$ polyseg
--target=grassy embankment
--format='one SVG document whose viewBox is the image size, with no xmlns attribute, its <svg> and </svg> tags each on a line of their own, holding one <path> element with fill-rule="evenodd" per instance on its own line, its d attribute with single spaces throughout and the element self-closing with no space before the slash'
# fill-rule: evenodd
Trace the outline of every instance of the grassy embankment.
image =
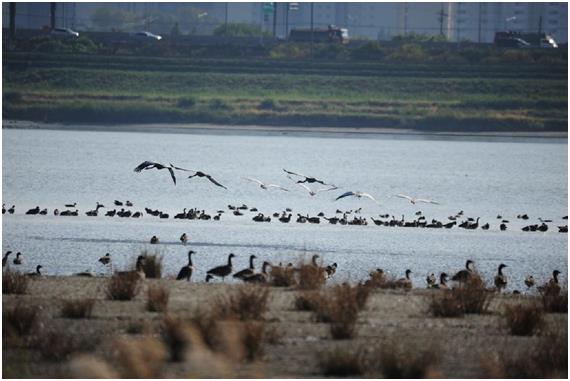
<svg viewBox="0 0 570 381">
<path fill-rule="evenodd" d="M 349 62 L 315 62 L 243 59 L 202 59 L 121 57 L 50 54 L 5 53 L 3 61 L 3 118 L 53 122 L 96 123 L 197 123 L 408 128 L 421 130 L 464 131 L 567 131 L 567 68 L 563 65 L 518 65 L 514 64 L 484 65 L 401 64 Z"/>
</svg>

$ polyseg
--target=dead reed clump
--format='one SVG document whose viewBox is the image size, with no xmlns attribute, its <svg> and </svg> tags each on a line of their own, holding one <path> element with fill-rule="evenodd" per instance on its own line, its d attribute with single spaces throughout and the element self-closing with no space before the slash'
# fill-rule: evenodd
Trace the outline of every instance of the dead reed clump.
<svg viewBox="0 0 570 381">
<path fill-rule="evenodd" d="M 323 375 L 333 377 L 341 377 L 362 376 L 366 371 L 366 362 L 361 350 L 351 351 L 337 348 L 333 350 L 320 353 L 318 357 L 319 366 Z"/>
<path fill-rule="evenodd" d="M 300 263 L 297 269 L 298 280 L 297 287 L 302 290 L 313 290 L 320 289 L 324 285 L 326 281 L 325 272 L 323 268 L 310 264 Z"/>
<path fill-rule="evenodd" d="M 170 361 L 175 362 L 180 362 L 184 360 L 191 344 L 192 340 L 192 333 L 190 330 L 189 325 L 176 318 L 170 316 L 166 316 L 161 327 L 160 333 L 163 341 L 170 355 Z"/>
<path fill-rule="evenodd" d="M 275 266 L 271 268 L 270 277 L 270 285 L 274 287 L 291 287 L 297 285 L 297 280 L 296 282 L 295 275 L 293 267 Z"/>
<path fill-rule="evenodd" d="M 93 350 L 99 343 L 99 339 L 95 337 L 88 338 L 80 335 L 73 335 L 63 332 L 49 331 L 47 332 L 43 332 L 34 338 L 34 348 L 37 349 L 45 360 L 57 362 L 67 360 L 72 354 L 80 352 L 88 352 Z"/>
<path fill-rule="evenodd" d="M 145 259 L 143 263 L 143 269 L 146 278 L 155 279 L 160 279 L 162 275 L 162 264 L 163 256 L 156 254 L 150 254 L 144 250 L 141 254 Z"/>
<path fill-rule="evenodd" d="M 458 287 L 453 289 L 452 292 L 453 296 L 461 303 L 464 313 L 469 314 L 481 314 L 487 312 L 494 293 L 487 290 L 483 281 L 479 276 L 472 276 L 468 281 L 463 283 Z"/>
<path fill-rule="evenodd" d="M 512 306 L 508 305 L 505 307 L 504 314 L 506 324 L 511 334 L 511 335 L 524 336 L 531 336 L 542 326 L 544 312 L 540 306 L 533 304 L 526 305 L 518 304 Z"/>
<path fill-rule="evenodd" d="M 24 274 L 8 270 L 2 274 L 2 294 L 25 294 L 27 290 L 29 282 L 29 278 Z"/>
<path fill-rule="evenodd" d="M 62 306 L 61 313 L 62 317 L 67 318 L 80 319 L 87 318 L 87 319 L 91 317 L 95 301 L 94 299 L 78 299 L 74 300 L 64 300 Z"/>
<path fill-rule="evenodd" d="M 382 373 L 385 378 L 410 378 L 414 379 L 421 378 L 432 378 L 431 375 L 437 375 L 436 367 L 438 366 L 440 360 L 438 347 L 437 349 L 433 343 L 424 348 L 418 347 L 417 343 L 409 343 L 407 344 L 399 342 L 398 344 L 392 340 L 380 346 L 378 354 L 379 358 L 379 367 Z"/>
<path fill-rule="evenodd" d="M 554 313 L 568 313 L 568 292 L 561 292 L 561 287 L 557 284 L 552 282 L 546 284 L 538 289 L 541 295 L 542 302 L 545 312 Z"/>
<path fill-rule="evenodd" d="M 116 350 L 116 357 L 118 365 L 124 378 L 160 378 L 164 363 L 166 359 L 166 350 L 160 341 L 151 337 L 145 337 L 141 339 L 124 338 L 116 340 L 114 347 Z"/>
<path fill-rule="evenodd" d="M 373 288 L 390 288 L 385 286 L 388 280 L 385 273 L 383 271 L 377 270 L 372 272 L 369 275 L 369 279 L 365 281 L 364 285 Z"/>
<path fill-rule="evenodd" d="M 108 299 L 112 300 L 125 301 L 132 300 L 138 293 L 140 288 L 139 286 L 140 276 L 135 272 L 131 272 L 124 274 L 114 274 L 108 281 L 106 287 L 106 294 Z"/>
<path fill-rule="evenodd" d="M 269 288 L 255 285 L 241 285 L 234 290 L 229 296 L 219 297 L 212 306 L 212 316 L 218 320 L 228 320 L 235 319 L 243 321 L 248 320 L 263 320 L 268 309 L 270 291 Z"/>
<path fill-rule="evenodd" d="M 19 302 L 16 306 L 10 309 L 6 309 L 3 318 L 4 322 L 3 326 L 7 334 L 14 334 L 18 336 L 27 336 L 33 333 L 39 325 L 40 307 L 33 305 L 25 305 Z"/>
<path fill-rule="evenodd" d="M 295 298 L 294 303 L 295 309 L 299 311 L 314 311 L 317 309 L 317 305 L 320 299 L 322 299 L 322 295 L 315 291 L 303 291 Z"/>
<path fill-rule="evenodd" d="M 432 297 L 428 308 L 430 313 L 435 317 L 462 317 L 464 314 L 464 310 L 460 300 L 457 297 L 453 290 L 443 290 L 440 294 L 436 295 L 432 295 Z"/>
<path fill-rule="evenodd" d="M 247 321 L 241 323 L 240 331 L 241 333 L 241 342 L 243 346 L 243 350 L 246 360 L 251 361 L 261 358 L 264 352 L 265 337 L 266 331 L 266 323 L 262 321 Z"/>
<path fill-rule="evenodd" d="M 153 312 L 165 312 L 167 309 L 169 298 L 169 289 L 163 286 L 160 285 L 156 286 L 149 286 L 147 294 L 147 302 L 146 306 L 148 311 Z"/>
<path fill-rule="evenodd" d="M 79 354 L 81 355 L 74 356 L 70 361 L 67 368 L 69 378 L 80 379 L 116 379 L 120 376 L 103 360 L 91 355 Z"/>
</svg>

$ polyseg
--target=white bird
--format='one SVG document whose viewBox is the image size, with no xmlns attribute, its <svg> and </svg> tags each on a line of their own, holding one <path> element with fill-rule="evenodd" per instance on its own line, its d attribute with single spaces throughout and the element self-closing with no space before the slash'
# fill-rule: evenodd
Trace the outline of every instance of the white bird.
<svg viewBox="0 0 570 381">
<path fill-rule="evenodd" d="M 244 179 L 259 184 L 260 188 L 266 190 L 269 188 L 275 188 L 280 189 L 284 191 L 288 191 L 288 189 L 287 189 L 275 184 L 266 184 L 261 181 L 257 179 L 248 177 L 244 177 Z"/>
<path fill-rule="evenodd" d="M 318 189 L 314 191 L 304 184 L 300 183 L 297 183 L 298 185 L 302 187 L 308 191 L 310 196 L 314 196 L 318 194 L 319 192 L 326 191 L 335 190 L 339 188 L 335 186 L 330 186 L 332 187 Z"/>
<path fill-rule="evenodd" d="M 378 204 L 380 204 L 373 196 L 367 193 L 361 192 L 355 192 L 349 191 L 339 196 L 335 199 L 335 201 L 345 197 L 352 196 L 359 198 L 365 197 L 370 199 Z"/>
<path fill-rule="evenodd" d="M 401 198 L 404 198 L 408 200 L 413 204 L 415 204 L 418 202 L 429 203 L 439 205 L 439 202 L 431 200 L 425 199 L 416 198 L 409 196 L 401 194 L 398 194 L 394 196 Z"/>
</svg>

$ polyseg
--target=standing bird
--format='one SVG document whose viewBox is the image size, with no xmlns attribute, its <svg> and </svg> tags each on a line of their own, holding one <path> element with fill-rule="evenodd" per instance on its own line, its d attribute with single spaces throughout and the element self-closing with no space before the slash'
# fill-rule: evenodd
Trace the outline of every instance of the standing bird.
<svg viewBox="0 0 570 381">
<path fill-rule="evenodd" d="M 352 196 L 359 198 L 365 197 L 370 199 L 375 202 L 375 203 L 380 204 L 373 196 L 367 193 L 359 192 L 355 192 L 349 191 L 337 197 L 335 200 L 336 201 L 340 199 L 345 197 Z"/>
<path fill-rule="evenodd" d="M 184 246 L 185 245 L 187 244 L 188 237 L 187 239 L 187 235 L 188 234 L 184 233 L 180 236 L 180 240 Z"/>
<path fill-rule="evenodd" d="M 495 286 L 499 292 L 507 286 L 507 277 L 503 274 L 502 269 L 508 266 L 505 266 L 507 265 L 501 263 L 498 268 L 498 272 L 494 279 L 494 282 Z"/>
<path fill-rule="evenodd" d="M 13 261 L 13 264 L 16 265 L 20 265 L 22 264 L 21 253 L 19 252 L 16 253 L 16 257 Z"/>
<path fill-rule="evenodd" d="M 191 255 L 195 253 L 191 249 L 188 253 L 188 265 L 182 267 L 179 272 L 177 276 L 176 280 L 181 280 L 185 279 L 189 282 L 194 269 L 193 267 Z"/>
<path fill-rule="evenodd" d="M 230 253 L 228 257 L 228 263 L 225 265 L 218 266 L 207 271 L 207 274 L 220 277 L 221 277 L 224 281 L 226 276 L 230 275 L 232 271 L 232 264 L 231 259 L 236 256 L 232 253 Z"/>
<path fill-rule="evenodd" d="M 98 261 L 104 265 L 106 265 L 110 263 L 111 261 L 110 253 L 106 253 L 105 256 L 100 257 Z"/>
<path fill-rule="evenodd" d="M 249 283 L 267 283 L 268 281 L 269 275 L 267 272 L 267 267 L 271 265 L 270 264 L 269 262 L 265 261 L 262 266 L 262 271 L 261 273 L 253 274 L 250 275 L 242 278 L 243 281 Z"/>
<path fill-rule="evenodd" d="M 301 177 L 304 177 L 304 180 L 298 180 L 297 183 L 319 183 L 323 185 L 330 185 L 321 180 L 315 178 L 292 172 L 285 169 L 283 169 L 283 171 L 289 174 Z"/>
<path fill-rule="evenodd" d="M 13 251 L 7 251 L 3 257 L 2 262 L 2 267 L 5 267 L 7 263 L 8 257 L 12 252 Z"/>
<path fill-rule="evenodd" d="M 167 169 L 170 173 L 172 179 L 175 185 L 176 185 L 176 178 L 173 170 L 189 171 L 190 170 L 174 166 L 171 162 L 168 166 L 162 164 L 149 161 L 144 161 L 136 167 L 135 167 L 134 171 L 136 172 L 140 172 L 144 169 L 145 170 L 153 169 L 154 168 L 158 170 Z"/>
<path fill-rule="evenodd" d="M 249 267 L 238 272 L 233 275 L 233 278 L 242 279 L 242 280 L 246 277 L 253 275 L 255 271 L 253 260 L 257 258 L 255 255 L 250 255 Z"/>
<path fill-rule="evenodd" d="M 467 267 L 463 270 L 458 271 L 452 278 L 452 282 L 453 281 L 465 282 L 469 280 L 473 274 L 473 271 L 471 267 L 474 263 L 473 261 L 469 260 L 467 260 L 465 267 Z"/>
<path fill-rule="evenodd" d="M 525 278 L 524 282 L 528 289 L 529 289 L 535 285 L 535 280 L 533 276 L 531 275 L 530 275 Z"/>
<path fill-rule="evenodd" d="M 299 185 L 308 191 L 310 196 L 316 196 L 319 192 L 335 190 L 339 188 L 335 186 L 332 186 L 328 188 L 323 188 L 312 191 L 309 187 L 302 183 L 298 183 L 298 185 Z"/>
<path fill-rule="evenodd" d="M 276 188 L 284 191 L 288 191 L 289 190 L 285 188 L 275 184 L 266 184 L 261 181 L 257 179 L 248 177 L 244 177 L 244 179 L 259 184 L 260 188 L 266 190 L 267 190 L 270 188 Z"/>
<path fill-rule="evenodd" d="M 210 175 L 200 171 L 195 171 L 195 174 L 187 177 L 190 179 L 197 176 L 198 177 L 204 177 L 214 184 L 225 189 L 227 189 L 226 187 L 217 181 Z"/>
<path fill-rule="evenodd" d="M 439 205 L 439 202 L 431 200 L 426 199 L 416 198 L 409 196 L 401 194 L 398 194 L 394 196 L 396 197 L 403 198 L 409 200 L 412 204 L 416 204 L 418 202 L 429 203 Z"/>
</svg>

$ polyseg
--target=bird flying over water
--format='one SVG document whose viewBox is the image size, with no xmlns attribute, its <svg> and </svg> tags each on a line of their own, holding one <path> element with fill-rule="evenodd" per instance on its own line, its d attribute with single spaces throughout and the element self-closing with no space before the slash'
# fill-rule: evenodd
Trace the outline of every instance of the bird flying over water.
<svg viewBox="0 0 570 381">
<path fill-rule="evenodd" d="M 275 188 L 280 189 L 284 191 L 288 191 L 288 189 L 287 189 L 275 184 L 266 184 L 261 181 L 257 179 L 248 177 L 244 177 L 244 179 L 259 184 L 260 188 L 266 190 L 269 188 Z"/>
<path fill-rule="evenodd" d="M 429 203 L 439 205 L 439 202 L 431 200 L 425 199 L 416 198 L 409 196 L 401 194 L 398 194 L 394 197 L 404 198 L 408 200 L 413 204 L 415 204 L 418 202 Z"/>
<path fill-rule="evenodd" d="M 172 179 L 175 185 L 176 185 L 176 178 L 174 174 L 174 170 L 188 171 L 190 170 L 182 168 L 174 166 L 171 162 L 168 166 L 162 164 L 149 161 L 144 161 L 136 167 L 135 167 L 134 171 L 136 172 L 140 172 L 144 169 L 145 170 L 152 169 L 154 168 L 158 170 L 167 169 L 170 173 Z"/>
<path fill-rule="evenodd" d="M 330 185 L 321 180 L 317 179 L 313 177 L 307 176 L 293 172 L 283 169 L 283 171 L 291 175 L 299 176 L 300 177 L 304 177 L 304 180 L 298 180 L 297 183 L 306 183 L 304 182 L 311 183 L 319 183 L 325 185 Z"/>
<path fill-rule="evenodd" d="M 367 193 L 361 192 L 355 192 L 349 191 L 337 197 L 335 200 L 336 201 L 340 199 L 345 197 L 352 196 L 359 198 L 365 197 L 370 199 L 378 204 L 380 204 L 373 196 Z"/>
<path fill-rule="evenodd" d="M 189 179 L 197 176 L 198 177 L 204 177 L 208 179 L 208 180 L 216 185 L 225 189 L 227 189 L 226 187 L 215 180 L 214 178 L 207 174 L 200 171 L 195 171 L 194 170 L 195 174 L 188 177 Z"/>
<path fill-rule="evenodd" d="M 297 183 L 298 185 L 302 187 L 308 191 L 310 196 L 314 196 L 320 192 L 334 190 L 338 189 L 338 187 L 334 186 L 334 185 L 328 188 L 323 188 L 315 190 L 314 191 L 304 184 L 302 183 Z"/>
</svg>

